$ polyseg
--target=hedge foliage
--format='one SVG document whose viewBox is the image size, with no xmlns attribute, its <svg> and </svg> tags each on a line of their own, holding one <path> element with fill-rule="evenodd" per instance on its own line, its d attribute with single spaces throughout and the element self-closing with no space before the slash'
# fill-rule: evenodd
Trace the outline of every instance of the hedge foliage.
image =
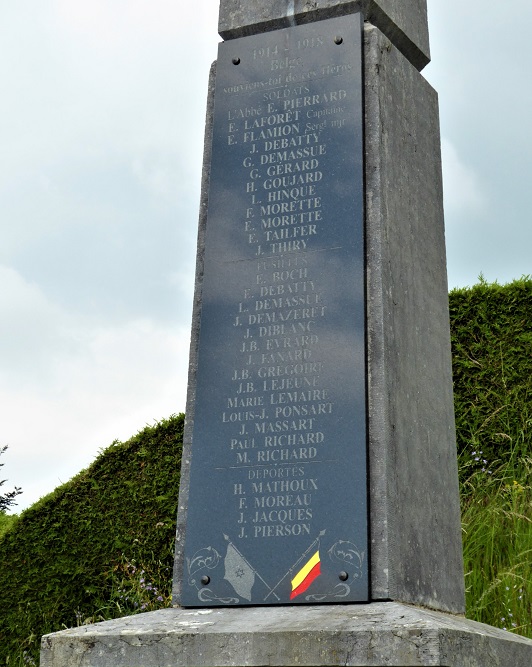
<svg viewBox="0 0 532 667">
<path fill-rule="evenodd" d="M 7 515 L 0 511 L 0 539 L 2 535 L 10 529 L 17 519 L 16 515 Z"/>
<path fill-rule="evenodd" d="M 135 607 L 149 609 L 166 604 L 170 593 L 184 415 L 179 415 L 146 428 L 125 443 L 115 442 L 85 470 L 25 511 L 0 540 L 0 598 L 3 604 L 0 619 L 0 665 L 37 664 L 38 647 L 41 635 L 92 620 L 117 617 L 135 611 Z M 159 580 L 157 585 L 147 583 L 154 579 Z"/>
<path fill-rule="evenodd" d="M 503 286 L 483 281 L 471 288 L 454 290 L 450 293 L 450 310 L 457 440 L 459 454 L 478 459 L 478 468 L 489 466 L 498 460 L 507 460 L 511 457 L 532 452 L 532 279 L 523 278 Z"/>
</svg>

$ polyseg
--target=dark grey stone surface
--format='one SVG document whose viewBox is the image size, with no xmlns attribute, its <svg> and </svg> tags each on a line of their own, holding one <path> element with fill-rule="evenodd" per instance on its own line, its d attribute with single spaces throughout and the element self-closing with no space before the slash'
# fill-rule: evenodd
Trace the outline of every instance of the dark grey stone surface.
<svg viewBox="0 0 532 667">
<path fill-rule="evenodd" d="M 464 594 L 450 348 L 437 95 L 427 82 L 379 30 L 368 25 L 365 31 L 366 180 L 366 224 L 368 340 L 369 460 L 371 563 L 371 600 L 390 599 L 458 613 L 464 610 Z M 183 533 L 186 520 L 191 428 L 194 417 L 195 375 L 203 267 L 202 241 L 206 222 L 207 189 L 203 188 L 187 411 L 177 533 L 174 603 L 179 605 L 183 566 Z M 205 153 L 204 186 L 208 184 L 209 152 Z"/>
<path fill-rule="evenodd" d="M 376 28 L 366 28 L 366 197 L 368 310 L 369 436 L 372 561 L 372 600 L 389 598 L 453 612 L 462 612 L 464 602 L 458 482 L 457 472 L 442 195 L 438 106 L 436 92 Z"/>
<path fill-rule="evenodd" d="M 458 617 L 390 602 L 365 605 L 351 605 L 250 608 L 222 608 L 207 610 L 168 609 L 63 631 L 42 638 L 41 667 L 171 667 L 208 666 L 212 667 L 261 666 L 389 666 L 424 665 L 454 667 L 529 667 L 532 662 L 532 642 L 516 635 Z"/>
<path fill-rule="evenodd" d="M 231 40 L 220 45 L 217 72 L 207 230 L 206 235 L 194 425 L 185 547 L 186 574 L 182 580 L 181 605 L 192 606 L 368 601 L 366 388 L 362 44 L 363 24 L 359 14 Z M 311 588 L 291 585 L 296 573 L 318 553 Z M 298 68 L 278 71 L 272 82 L 272 66 L 298 60 Z M 332 490 L 341 487 L 341 500 Z"/>
<path fill-rule="evenodd" d="M 378 27 L 407 58 L 420 70 L 430 61 L 430 57 L 426 0 L 270 0 L 266 2 L 259 0 L 220 0 L 219 33 L 225 39 L 232 39 L 238 37 L 352 13 L 361 11 L 367 21 Z"/>
<path fill-rule="evenodd" d="M 210 70 L 208 87 L 204 142 L 203 166 L 199 213 L 195 282 L 192 319 L 186 406 L 180 481 L 177 522 L 173 580 L 174 578 L 174 603 L 179 604 L 179 591 L 180 583 L 183 579 L 184 563 L 183 548 L 186 525 L 190 475 L 191 451 L 191 440 L 194 423 L 195 413 L 196 381 L 203 280 L 205 247 L 205 237 L 207 217 L 211 154 L 212 150 L 212 133 L 216 63 L 213 63 Z"/>
</svg>

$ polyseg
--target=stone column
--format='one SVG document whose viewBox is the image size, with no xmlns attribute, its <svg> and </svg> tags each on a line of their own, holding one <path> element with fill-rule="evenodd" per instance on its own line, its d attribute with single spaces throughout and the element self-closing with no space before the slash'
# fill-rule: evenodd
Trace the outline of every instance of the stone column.
<svg viewBox="0 0 532 667">
<path fill-rule="evenodd" d="M 367 291 L 370 574 L 370 599 L 399 601 L 456 613 L 464 612 L 464 587 L 454 420 L 443 211 L 438 106 L 437 95 L 416 68 L 428 62 L 428 32 L 425 0 L 359 0 L 279 1 L 220 0 L 219 32 L 228 39 L 361 11 L 365 12 L 364 62 L 365 78 L 366 263 Z M 182 545 L 188 495 L 188 455 L 194 414 L 204 235 L 207 206 L 213 85 L 211 81 L 200 229 L 193 331 L 176 556 L 175 601 L 179 603 L 179 587 L 182 576 Z"/>
<path fill-rule="evenodd" d="M 365 46 L 366 80 L 366 221 L 368 313 L 368 347 L 370 526 L 372 550 L 372 599 L 390 599 L 457 613 L 464 612 L 464 591 L 454 416 L 443 211 L 438 106 L 436 93 L 402 53 L 377 28 L 367 24 Z"/>
</svg>

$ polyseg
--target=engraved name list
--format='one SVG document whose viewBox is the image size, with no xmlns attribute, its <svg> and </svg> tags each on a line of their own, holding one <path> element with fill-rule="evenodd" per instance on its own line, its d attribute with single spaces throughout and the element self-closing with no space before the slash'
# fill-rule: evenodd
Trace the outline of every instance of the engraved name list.
<svg viewBox="0 0 532 667">
<path fill-rule="evenodd" d="M 362 106 L 360 22 L 353 17 L 351 22 L 332 20 L 222 43 L 217 68 L 213 137 L 192 454 L 189 510 L 185 551 L 189 586 L 183 602 L 192 605 L 298 603 L 367 599 L 367 529 L 366 506 Z"/>
</svg>

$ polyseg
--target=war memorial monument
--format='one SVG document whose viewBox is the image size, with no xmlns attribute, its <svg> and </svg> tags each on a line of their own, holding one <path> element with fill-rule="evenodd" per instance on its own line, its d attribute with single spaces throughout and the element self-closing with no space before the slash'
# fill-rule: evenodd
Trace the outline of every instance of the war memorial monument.
<svg viewBox="0 0 532 667">
<path fill-rule="evenodd" d="M 221 42 L 209 86 L 185 436 L 177 528 L 173 608 L 60 632 L 42 638 L 41 667 L 104 667 L 438 665 L 450 667 L 531 666 L 532 641 L 464 618 L 464 585 L 453 405 L 437 95 L 420 72 L 430 60 L 426 0 L 221 0 L 219 19 Z"/>
</svg>

